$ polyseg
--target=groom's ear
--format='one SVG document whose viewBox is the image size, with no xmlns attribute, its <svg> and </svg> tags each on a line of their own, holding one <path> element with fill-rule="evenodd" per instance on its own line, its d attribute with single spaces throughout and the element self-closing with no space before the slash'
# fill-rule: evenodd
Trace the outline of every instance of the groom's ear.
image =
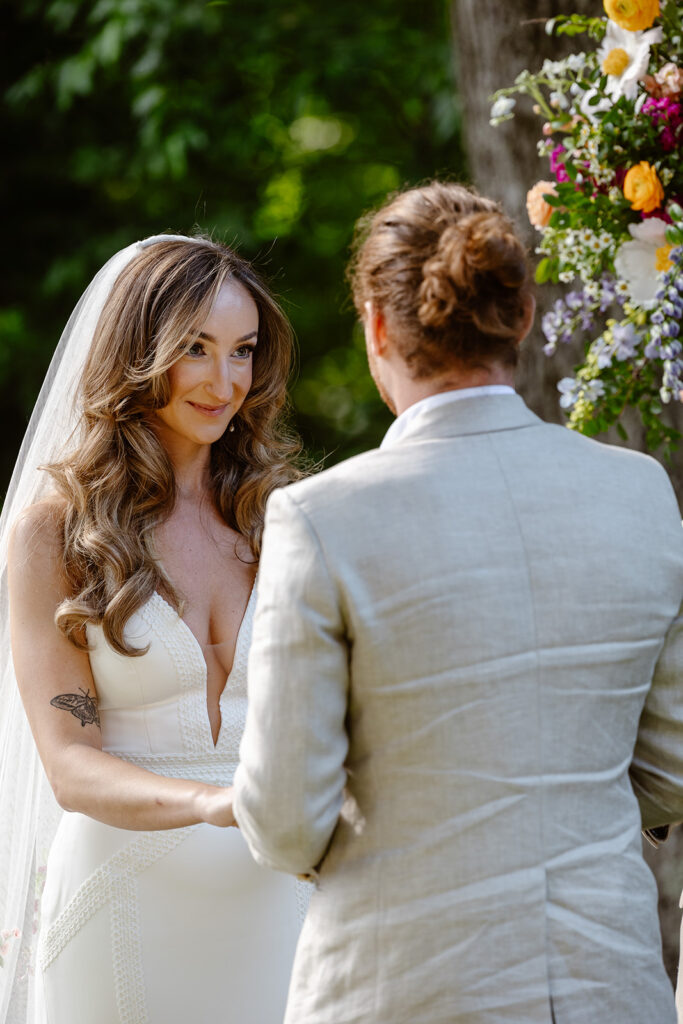
<svg viewBox="0 0 683 1024">
<path fill-rule="evenodd" d="M 536 301 L 534 295 L 530 293 L 526 295 L 524 302 L 524 317 L 516 343 L 518 346 L 527 337 L 533 325 L 536 308 Z"/>
<path fill-rule="evenodd" d="M 382 310 L 375 307 L 371 301 L 366 301 L 365 306 L 365 316 L 363 320 L 367 347 L 372 355 L 376 357 L 381 357 L 386 355 L 388 344 L 386 329 L 386 321 Z"/>
</svg>

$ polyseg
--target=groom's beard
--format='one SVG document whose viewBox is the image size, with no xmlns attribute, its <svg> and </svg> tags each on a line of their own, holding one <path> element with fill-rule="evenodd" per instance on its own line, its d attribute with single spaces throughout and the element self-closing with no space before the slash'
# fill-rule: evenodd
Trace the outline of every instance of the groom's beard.
<svg viewBox="0 0 683 1024">
<path fill-rule="evenodd" d="M 391 397 L 387 391 L 380 377 L 377 361 L 368 347 L 367 354 L 370 373 L 381 398 L 395 416 L 397 415 L 396 407 Z"/>
</svg>

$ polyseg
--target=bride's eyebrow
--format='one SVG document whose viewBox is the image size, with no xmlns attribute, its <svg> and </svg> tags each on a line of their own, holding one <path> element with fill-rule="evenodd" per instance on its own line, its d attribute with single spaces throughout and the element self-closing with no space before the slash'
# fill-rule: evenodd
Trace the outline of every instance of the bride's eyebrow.
<svg viewBox="0 0 683 1024">
<path fill-rule="evenodd" d="M 215 344 L 217 343 L 216 338 L 208 332 L 200 331 L 197 335 L 198 338 L 202 340 L 206 340 Z M 245 342 L 253 338 L 257 338 L 258 332 L 255 330 L 235 340 L 237 344 Z"/>
</svg>

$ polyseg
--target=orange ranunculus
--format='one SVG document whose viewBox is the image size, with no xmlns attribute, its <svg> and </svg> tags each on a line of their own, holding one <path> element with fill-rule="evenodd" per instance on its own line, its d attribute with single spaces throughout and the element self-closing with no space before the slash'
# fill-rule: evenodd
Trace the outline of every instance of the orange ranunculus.
<svg viewBox="0 0 683 1024">
<path fill-rule="evenodd" d="M 539 181 L 527 194 L 526 203 L 529 220 L 532 225 L 539 229 L 546 227 L 554 210 L 554 208 L 544 199 L 544 195 L 550 194 L 557 195 L 554 183 L 547 181 Z"/>
<path fill-rule="evenodd" d="M 659 0 L 604 0 L 604 8 L 609 18 L 619 26 L 629 31 L 636 31 L 649 28 L 660 14 L 660 5 Z"/>
<path fill-rule="evenodd" d="M 630 201 L 632 209 L 648 213 L 658 208 L 664 198 L 664 191 L 654 168 L 646 161 L 642 161 L 630 168 L 624 179 L 623 191 L 626 199 Z"/>
</svg>

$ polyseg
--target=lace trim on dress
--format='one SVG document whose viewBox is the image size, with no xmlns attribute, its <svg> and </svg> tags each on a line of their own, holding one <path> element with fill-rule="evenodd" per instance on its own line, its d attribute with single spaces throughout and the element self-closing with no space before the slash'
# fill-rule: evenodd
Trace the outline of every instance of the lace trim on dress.
<svg viewBox="0 0 683 1024">
<path fill-rule="evenodd" d="M 142 961 L 141 934 L 138 907 L 138 887 L 136 878 L 130 875 L 119 878 L 112 895 L 110 915 L 111 925 L 112 961 L 116 999 L 121 1024 L 147 1024 L 148 1018 Z"/>
<path fill-rule="evenodd" d="M 173 607 L 159 594 L 155 592 L 150 600 L 139 609 L 148 626 L 158 637 L 160 641 L 168 650 L 176 667 L 181 690 L 178 706 L 179 721 L 184 748 L 189 751 L 207 750 L 207 741 L 213 747 L 205 705 L 206 697 L 206 664 L 196 639 Z"/>
<path fill-rule="evenodd" d="M 44 935 L 39 951 L 40 966 L 43 971 L 51 964 L 88 920 L 106 903 L 128 889 L 129 881 L 179 845 L 191 832 L 195 825 L 184 828 L 158 832 L 143 833 L 104 863 L 84 881 Z M 132 967 L 131 963 L 126 963 L 126 972 L 130 974 Z M 123 909 L 124 917 L 131 912 Z"/>
<path fill-rule="evenodd" d="M 226 786 L 231 785 L 237 765 L 237 761 L 227 761 L 215 755 L 208 754 L 202 758 L 190 753 L 168 754 L 151 754 L 147 755 L 109 750 L 108 752 L 119 758 L 161 775 L 200 781 L 215 785 Z"/>
</svg>

